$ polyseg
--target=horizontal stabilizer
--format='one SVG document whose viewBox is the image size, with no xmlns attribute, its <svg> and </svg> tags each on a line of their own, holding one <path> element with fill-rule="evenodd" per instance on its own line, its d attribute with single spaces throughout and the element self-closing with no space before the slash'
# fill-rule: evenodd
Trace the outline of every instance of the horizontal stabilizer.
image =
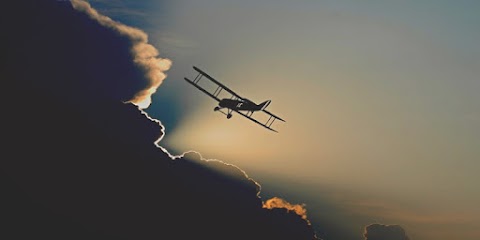
<svg viewBox="0 0 480 240">
<path fill-rule="evenodd" d="M 259 103 L 260 110 L 262 110 L 266 109 L 271 102 L 271 100 L 266 100 L 268 101 L 265 101 L 260 104 Z"/>
</svg>

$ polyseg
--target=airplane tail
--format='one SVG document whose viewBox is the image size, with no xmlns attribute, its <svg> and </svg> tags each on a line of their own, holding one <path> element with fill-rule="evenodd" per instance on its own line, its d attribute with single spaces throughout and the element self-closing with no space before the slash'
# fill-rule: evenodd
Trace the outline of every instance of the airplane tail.
<svg viewBox="0 0 480 240">
<path fill-rule="evenodd" d="M 265 101 L 261 103 L 258 105 L 260 109 L 260 110 L 264 110 L 271 102 L 271 100 L 266 100 L 268 101 Z"/>
</svg>

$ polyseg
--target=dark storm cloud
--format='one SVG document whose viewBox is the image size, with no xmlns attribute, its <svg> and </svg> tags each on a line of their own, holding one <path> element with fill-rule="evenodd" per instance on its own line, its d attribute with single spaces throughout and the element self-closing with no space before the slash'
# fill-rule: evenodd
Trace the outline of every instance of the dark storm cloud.
<svg viewBox="0 0 480 240">
<path fill-rule="evenodd" d="M 152 86 L 148 61 L 157 59 L 156 54 L 144 54 L 144 47 L 151 51 L 143 32 L 120 25 L 96 12 L 80 1 L 13 1 L 2 9 L 1 28 L 4 33 L 0 45 L 2 49 L 1 83 L 3 96 L 2 139 L 3 145 L 1 155 L 2 222 L 1 239 L 246 239 L 316 239 L 314 231 L 305 216 L 283 206 L 291 206 L 286 201 L 266 207 L 259 194 L 261 186 L 239 168 L 221 161 L 204 159 L 193 151 L 174 158 L 153 143 L 164 135 L 164 129 L 160 122 L 151 118 L 137 106 L 128 102 L 143 93 Z"/>
<path fill-rule="evenodd" d="M 12 23 L 3 29 L 4 34 L 9 33 L 2 41 L 7 54 L 10 74 L 18 75 L 23 74 L 27 77 L 50 75 L 51 81 L 35 81 L 36 87 L 69 97 L 73 94 L 90 92 L 79 97 L 85 97 L 84 101 L 95 101 L 99 98 L 132 102 L 143 107 L 147 107 L 151 96 L 162 82 L 165 77 L 165 72 L 170 66 L 170 60 L 159 58 L 157 49 L 148 43 L 148 35 L 141 30 L 124 25 L 98 13 L 83 1 L 76 0 L 71 2 L 67 1 L 47 1 L 40 3 L 29 1 L 9 1 L 3 9 L 2 19 L 3 23 Z M 62 8 L 71 8 L 69 13 L 59 11 L 53 16 L 47 16 L 52 12 L 47 9 Z M 23 11 L 15 14 L 8 9 L 17 7 Z M 79 11 L 73 12 L 72 5 Z"/>
<path fill-rule="evenodd" d="M 365 240 L 409 240 L 409 237 L 407 236 L 405 231 L 401 226 L 397 225 L 370 224 L 365 229 L 365 230 L 364 234 Z"/>
</svg>

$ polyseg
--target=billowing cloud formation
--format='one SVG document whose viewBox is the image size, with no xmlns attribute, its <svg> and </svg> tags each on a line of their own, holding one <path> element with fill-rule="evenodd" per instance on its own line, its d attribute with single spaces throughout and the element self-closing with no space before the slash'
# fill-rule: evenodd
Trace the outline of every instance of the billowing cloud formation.
<svg viewBox="0 0 480 240">
<path fill-rule="evenodd" d="M 49 1 L 25 0 L 12 2 L 0 17 L 4 37 L 0 39 L 2 48 L 1 85 L 7 104 L 3 104 L 2 131 L 2 142 L 6 143 L 1 151 L 0 173 L 2 194 L 0 239 L 136 239 L 260 239 L 309 240 L 316 239 L 315 232 L 304 217 L 286 208 L 265 208 L 260 194 L 260 185 L 235 166 L 216 160 L 206 160 L 192 152 L 173 157 L 154 143 L 165 134 L 159 121 L 152 119 L 137 106 L 127 101 L 151 85 L 142 66 L 131 59 L 138 58 L 132 38 L 143 39 L 141 32 L 129 35 L 110 25 L 109 21 L 93 19 L 91 15 L 73 8 L 70 2 L 53 0 Z"/>
<path fill-rule="evenodd" d="M 151 102 L 151 95 L 156 92 L 156 90 L 166 77 L 165 72 L 171 67 L 171 61 L 168 59 L 163 59 L 158 57 L 159 53 L 155 47 L 148 43 L 148 35 L 140 29 L 134 28 L 115 21 L 108 17 L 100 14 L 90 6 L 90 4 L 82 0 L 71 0 L 73 7 L 78 10 L 87 13 L 91 18 L 96 20 L 102 25 L 113 29 L 126 36 L 131 40 L 133 45 L 131 50 L 133 54 L 134 62 L 140 66 L 145 72 L 147 79 L 150 80 L 149 84 L 146 89 L 139 91 L 132 99 L 128 100 L 142 108 L 147 108 Z"/>
<path fill-rule="evenodd" d="M 368 225 L 365 229 L 365 233 L 364 234 L 365 240 L 409 240 L 409 237 L 407 236 L 405 231 L 401 226 L 397 225 L 370 224 L 372 225 Z"/>
</svg>

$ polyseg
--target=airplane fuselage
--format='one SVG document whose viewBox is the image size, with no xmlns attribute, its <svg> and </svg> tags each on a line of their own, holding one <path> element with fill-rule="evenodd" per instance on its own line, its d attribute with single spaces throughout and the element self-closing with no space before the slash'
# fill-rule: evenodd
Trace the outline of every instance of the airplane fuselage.
<svg viewBox="0 0 480 240">
<path fill-rule="evenodd" d="M 222 108 L 226 108 L 239 110 L 252 111 L 257 111 L 261 109 L 261 107 L 254 103 L 250 101 L 246 100 L 237 100 L 224 98 L 220 100 L 219 105 Z"/>
</svg>

